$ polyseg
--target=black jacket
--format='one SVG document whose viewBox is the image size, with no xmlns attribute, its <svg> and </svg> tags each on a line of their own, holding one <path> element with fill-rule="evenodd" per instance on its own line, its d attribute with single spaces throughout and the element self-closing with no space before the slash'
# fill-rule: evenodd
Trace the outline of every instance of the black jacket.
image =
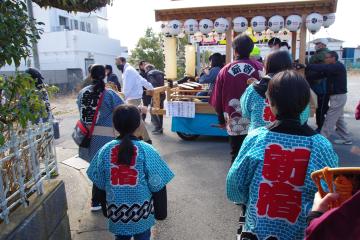
<svg viewBox="0 0 360 240">
<path fill-rule="evenodd" d="M 347 93 L 347 74 L 345 66 L 340 62 L 338 61 L 334 64 L 311 64 L 307 66 L 307 70 L 314 71 L 319 73 L 323 73 L 326 76 L 327 80 L 327 93 L 331 95 L 339 94 L 343 94 Z"/>
<path fill-rule="evenodd" d="M 154 88 L 164 86 L 164 73 L 158 70 L 155 69 L 148 72 L 147 73 L 147 80 L 152 84 Z"/>
</svg>

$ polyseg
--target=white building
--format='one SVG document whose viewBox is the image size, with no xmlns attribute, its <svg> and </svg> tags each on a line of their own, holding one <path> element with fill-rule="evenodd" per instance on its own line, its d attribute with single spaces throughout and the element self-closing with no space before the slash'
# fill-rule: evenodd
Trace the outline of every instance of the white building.
<svg viewBox="0 0 360 240">
<path fill-rule="evenodd" d="M 120 75 L 114 64 L 114 58 L 119 55 L 127 57 L 127 48 L 122 47 L 119 40 L 109 38 L 108 34 L 107 19 L 107 12 L 106 7 L 98 11 L 91 13 L 71 13 L 55 8 L 41 8 L 34 3 L 34 16 L 37 21 L 44 23 L 44 31 L 38 43 L 38 47 L 40 62 L 40 69 L 45 77 L 46 81 L 52 84 L 64 85 L 64 87 L 72 89 L 74 85 L 83 79 L 87 74 L 87 69 L 89 65 L 95 63 L 112 65 L 115 73 L 119 76 Z M 5 73 L 14 71 L 15 66 L 7 66 L 1 69 L 1 72 Z M 29 63 L 23 62 L 18 70 L 24 70 Z M 33 66 L 33 60 L 30 58 L 31 66 Z"/>
</svg>

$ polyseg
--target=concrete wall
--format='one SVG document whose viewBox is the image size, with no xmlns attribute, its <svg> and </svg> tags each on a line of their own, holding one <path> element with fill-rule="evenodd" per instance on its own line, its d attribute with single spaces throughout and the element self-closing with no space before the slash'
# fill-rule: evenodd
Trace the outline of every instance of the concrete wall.
<svg viewBox="0 0 360 240">
<path fill-rule="evenodd" d="M 67 213 L 67 203 L 64 183 L 59 180 L 50 180 L 44 182 L 44 194 L 38 197 L 34 193 L 30 198 L 30 203 L 29 207 L 25 208 L 21 206 L 10 215 L 10 224 L 0 223 L 0 240 L 60 240 L 71 240 L 69 221 Z"/>
</svg>

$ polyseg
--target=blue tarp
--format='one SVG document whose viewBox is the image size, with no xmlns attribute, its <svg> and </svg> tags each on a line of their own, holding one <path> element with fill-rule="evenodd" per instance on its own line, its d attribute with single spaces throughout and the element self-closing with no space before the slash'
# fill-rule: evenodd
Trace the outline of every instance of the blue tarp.
<svg viewBox="0 0 360 240">
<path fill-rule="evenodd" d="M 216 127 L 212 127 L 211 125 L 218 124 L 218 120 L 217 115 L 213 114 L 195 114 L 195 118 L 172 117 L 172 129 L 170 129 L 174 132 L 179 132 L 187 134 L 199 135 L 216 136 L 228 136 L 226 130 L 220 129 Z"/>
</svg>

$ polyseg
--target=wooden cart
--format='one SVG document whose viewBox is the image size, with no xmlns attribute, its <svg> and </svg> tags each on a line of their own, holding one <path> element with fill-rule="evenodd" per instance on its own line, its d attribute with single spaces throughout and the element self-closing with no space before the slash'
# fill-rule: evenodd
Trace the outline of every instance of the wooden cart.
<svg viewBox="0 0 360 240">
<path fill-rule="evenodd" d="M 258 15 L 266 17 L 267 19 L 274 15 L 280 15 L 284 17 L 294 14 L 302 16 L 302 24 L 299 32 L 291 32 L 291 47 L 293 60 L 295 61 L 297 45 L 299 41 L 299 54 L 298 59 L 300 64 L 305 64 L 306 54 L 306 44 L 307 30 L 305 22 L 308 15 L 314 12 L 322 14 L 335 13 L 337 5 L 337 0 L 294 0 L 290 1 L 280 0 L 273 1 L 255 0 L 248 0 L 247 3 L 242 3 L 235 5 L 209 6 L 189 7 L 184 7 L 188 1 L 183 1 L 173 2 L 174 8 L 155 10 L 155 17 L 156 21 L 168 21 L 176 19 L 182 21 L 189 19 L 194 19 L 199 20 L 207 18 L 213 20 L 220 17 L 226 17 L 231 24 L 233 18 L 240 16 L 247 18 L 250 23 L 251 18 Z M 160 108 L 160 93 L 167 92 L 167 101 L 173 101 L 180 98 L 190 101 L 199 97 L 185 95 L 186 91 L 179 91 L 179 88 L 166 86 L 155 89 L 154 96 L 154 106 L 151 112 L 159 114 L 165 114 L 165 110 Z M 232 23 L 226 33 L 226 63 L 232 62 L 232 42 L 235 35 L 232 28 Z M 196 113 L 215 116 L 216 114 L 214 110 L 209 104 L 201 102 L 196 102 Z M 186 133 L 185 135 L 178 133 L 180 137 L 190 140 L 195 139 L 197 134 Z"/>
</svg>

